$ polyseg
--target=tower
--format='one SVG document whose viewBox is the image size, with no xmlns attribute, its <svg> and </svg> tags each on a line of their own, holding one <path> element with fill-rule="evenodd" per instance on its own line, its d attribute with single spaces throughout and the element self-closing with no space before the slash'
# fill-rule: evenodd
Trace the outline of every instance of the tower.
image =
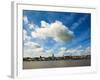
<svg viewBox="0 0 100 80">
<path fill-rule="evenodd" d="M 52 60 L 54 60 L 55 56 L 54 58 L 54 54 L 52 54 Z"/>
</svg>

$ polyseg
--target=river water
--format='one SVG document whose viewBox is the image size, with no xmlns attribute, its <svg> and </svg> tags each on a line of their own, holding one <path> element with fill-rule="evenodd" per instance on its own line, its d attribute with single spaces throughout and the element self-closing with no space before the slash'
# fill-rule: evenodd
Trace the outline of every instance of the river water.
<svg viewBox="0 0 100 80">
<path fill-rule="evenodd" d="M 89 59 L 85 60 L 65 60 L 51 61 L 23 61 L 23 69 L 33 69 L 46 68 L 52 68 L 65 67 L 77 67 L 86 66 L 90 66 L 91 64 L 91 60 Z"/>
</svg>

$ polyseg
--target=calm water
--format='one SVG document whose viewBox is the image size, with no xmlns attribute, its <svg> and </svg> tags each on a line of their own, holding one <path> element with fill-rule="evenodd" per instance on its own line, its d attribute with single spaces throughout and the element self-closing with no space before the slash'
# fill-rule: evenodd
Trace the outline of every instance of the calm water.
<svg viewBox="0 0 100 80">
<path fill-rule="evenodd" d="M 77 67 L 82 66 L 90 66 L 91 65 L 91 61 L 89 59 L 87 60 L 66 60 L 52 61 L 24 61 L 23 64 L 23 69 L 32 69 L 45 68 L 51 68 L 64 67 L 72 67 L 79 66 Z"/>
</svg>

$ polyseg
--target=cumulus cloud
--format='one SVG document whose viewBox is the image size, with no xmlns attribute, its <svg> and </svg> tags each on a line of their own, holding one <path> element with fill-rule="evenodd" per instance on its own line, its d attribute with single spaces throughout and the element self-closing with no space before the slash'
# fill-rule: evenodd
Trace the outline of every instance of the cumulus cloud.
<svg viewBox="0 0 100 80">
<path fill-rule="evenodd" d="M 31 30 L 35 31 L 38 27 L 38 25 L 34 24 L 34 22 L 33 21 L 29 21 L 28 17 L 27 16 L 23 16 L 23 21 L 25 25 L 25 27 L 27 27 Z"/>
<path fill-rule="evenodd" d="M 90 55 L 91 53 L 90 47 L 83 48 L 80 44 L 79 46 L 78 46 L 75 48 L 67 49 L 63 47 L 64 48 L 60 48 L 59 52 L 55 55 L 57 56 L 64 56 L 62 55 L 67 56 L 77 56 L 86 55 Z"/>
<path fill-rule="evenodd" d="M 81 55 L 90 55 L 91 53 L 90 47 L 82 48 L 78 48 L 80 47 L 73 49 L 66 50 L 68 51 L 65 51 L 73 56 L 76 55 L 80 56 Z"/>
<path fill-rule="evenodd" d="M 29 47 L 35 49 L 36 48 L 40 48 L 40 45 L 37 43 L 30 41 L 29 41 L 25 43 L 24 44 L 25 47 Z"/>
<path fill-rule="evenodd" d="M 64 47 L 62 47 L 58 50 L 60 51 L 54 56 L 64 56 L 66 54 L 66 50 L 68 50 Z M 68 54 L 67 53 L 67 55 L 68 55 Z"/>
<path fill-rule="evenodd" d="M 44 21 L 41 21 L 41 25 L 42 27 L 38 29 L 37 30 L 32 32 L 32 36 L 34 37 L 45 38 L 50 37 L 54 39 L 56 41 L 61 42 L 65 42 L 70 40 L 74 37 L 74 33 L 70 30 L 69 30 L 67 26 L 66 28 L 66 26 L 62 24 L 63 23 L 59 21 L 55 21 L 55 22 L 50 24 Z"/>
<path fill-rule="evenodd" d="M 44 27 L 49 27 L 50 26 L 48 22 L 47 24 L 47 22 L 42 20 L 41 23 L 41 27 L 46 28 Z"/>
<path fill-rule="evenodd" d="M 24 24 L 28 24 L 29 23 L 28 18 L 29 17 L 25 16 L 23 18 Z"/>
<path fill-rule="evenodd" d="M 84 50 L 79 49 L 81 50 L 77 49 L 79 50 L 75 49 L 70 49 L 66 52 L 68 53 L 72 56 L 79 56 L 83 54 Z"/>
<path fill-rule="evenodd" d="M 25 41 L 27 41 L 31 39 L 31 37 L 27 35 L 27 32 L 24 28 L 23 33 L 24 42 Z"/>
<path fill-rule="evenodd" d="M 35 29 L 35 25 L 33 23 L 29 23 L 31 24 L 28 24 L 29 29 L 35 30 L 33 29 Z"/>
<path fill-rule="evenodd" d="M 46 51 L 37 43 L 30 41 L 29 41 L 25 43 L 24 46 L 24 57 L 41 57 L 39 56 L 46 57 L 51 56 L 51 52 L 49 51 L 50 50 Z"/>
</svg>

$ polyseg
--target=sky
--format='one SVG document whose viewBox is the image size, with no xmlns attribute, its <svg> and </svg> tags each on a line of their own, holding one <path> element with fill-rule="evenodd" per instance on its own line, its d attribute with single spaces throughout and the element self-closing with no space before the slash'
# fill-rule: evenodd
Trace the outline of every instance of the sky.
<svg viewBox="0 0 100 80">
<path fill-rule="evenodd" d="M 37 57 L 41 56 L 45 57 L 52 56 L 53 53 L 55 57 L 56 56 L 65 56 L 72 55 L 70 56 L 81 55 L 86 55 L 90 54 L 91 40 L 91 15 L 90 13 L 86 13 L 68 12 L 63 12 L 43 11 L 27 10 L 23 10 L 23 39 L 24 53 L 24 57 Z"/>
</svg>

